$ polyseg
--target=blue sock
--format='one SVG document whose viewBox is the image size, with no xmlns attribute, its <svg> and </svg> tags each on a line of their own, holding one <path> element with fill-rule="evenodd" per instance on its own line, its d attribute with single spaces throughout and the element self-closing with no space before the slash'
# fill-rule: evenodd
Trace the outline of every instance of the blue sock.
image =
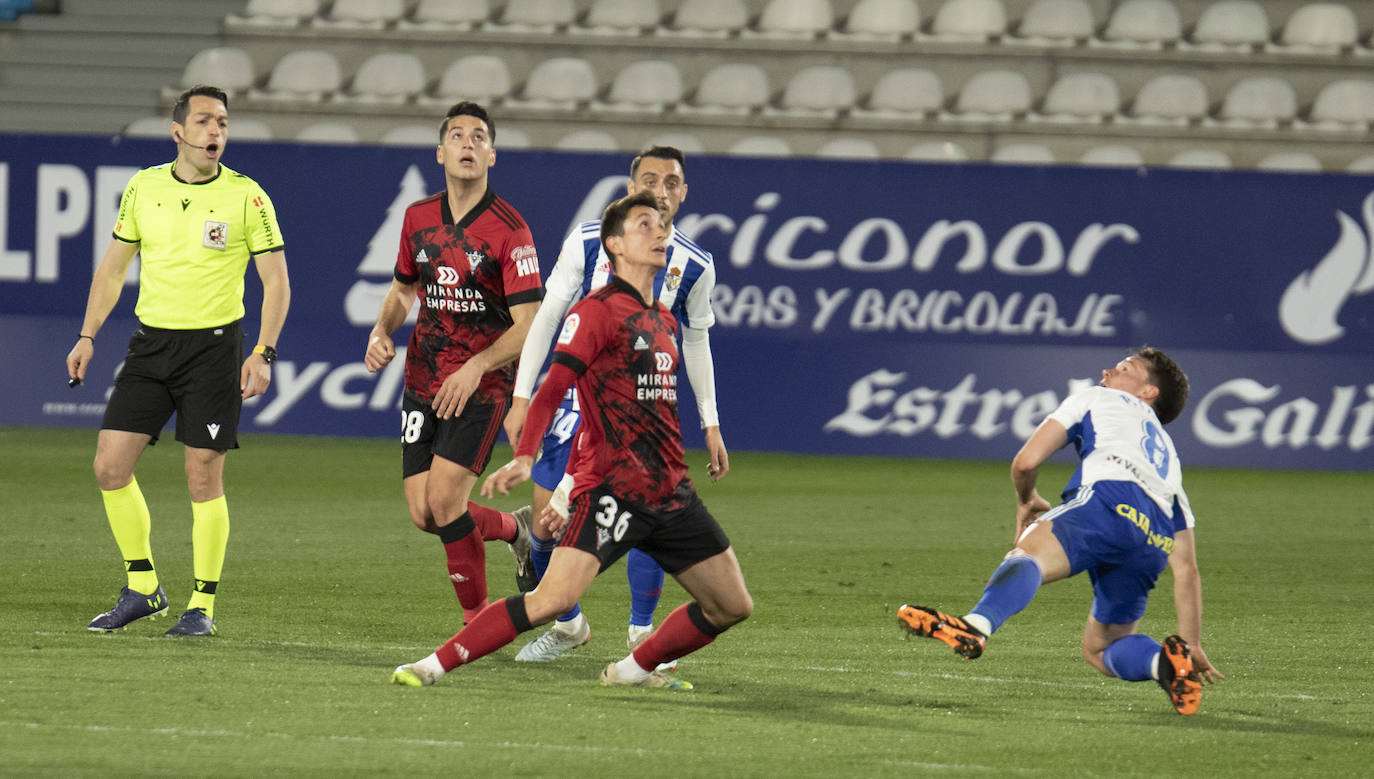
<svg viewBox="0 0 1374 779">
<path fill-rule="evenodd" d="M 1151 637 L 1143 634 L 1132 634 L 1119 639 L 1107 647 L 1103 654 L 1104 665 L 1116 677 L 1126 681 L 1146 681 L 1154 679 L 1151 672 L 1155 657 L 1161 652 L 1161 645 Z"/>
<path fill-rule="evenodd" d="M 1035 560 L 1026 556 L 1016 556 L 1004 560 L 992 575 L 980 600 L 970 612 L 983 616 L 990 622 L 992 631 L 996 631 L 1007 619 L 1023 610 L 1032 600 L 1042 581 L 1042 572 Z"/>
<path fill-rule="evenodd" d="M 661 597 L 665 573 L 655 560 L 648 554 L 632 547 L 627 556 L 627 573 L 632 596 L 630 625 L 652 625 L 653 615 Z"/>
<path fill-rule="evenodd" d="M 553 551 L 558 545 L 558 539 L 542 539 L 536 536 L 531 536 L 531 556 L 537 576 L 542 580 L 550 562 Z M 569 611 L 559 617 L 557 621 L 570 621 L 580 614 L 580 604 L 575 604 Z"/>
</svg>

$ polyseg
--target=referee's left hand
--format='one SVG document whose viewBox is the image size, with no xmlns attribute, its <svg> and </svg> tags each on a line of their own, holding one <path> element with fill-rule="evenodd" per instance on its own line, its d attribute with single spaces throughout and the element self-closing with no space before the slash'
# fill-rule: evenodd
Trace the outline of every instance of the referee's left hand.
<svg viewBox="0 0 1374 779">
<path fill-rule="evenodd" d="M 265 393 L 270 383 L 271 377 L 270 367 L 260 354 L 252 354 L 244 361 L 241 371 L 240 383 L 242 392 L 241 399 L 247 399 L 251 397 Z"/>
</svg>

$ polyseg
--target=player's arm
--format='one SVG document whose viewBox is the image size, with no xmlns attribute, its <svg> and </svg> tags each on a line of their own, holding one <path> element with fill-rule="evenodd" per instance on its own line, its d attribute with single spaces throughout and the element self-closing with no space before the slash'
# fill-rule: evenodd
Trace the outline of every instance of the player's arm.
<svg viewBox="0 0 1374 779">
<path fill-rule="evenodd" d="M 553 340 L 563 319 L 580 291 L 582 277 L 581 242 L 578 238 L 570 251 L 567 241 L 546 283 L 545 295 L 531 323 L 521 349 L 514 386 L 512 404 L 505 421 L 504 426 L 512 446 L 519 440 L 534 392 L 536 382 L 546 360 Z M 570 241 L 577 238 L 579 232 L 575 229 Z"/>
<path fill-rule="evenodd" d="M 396 356 L 396 350 L 391 336 L 404 322 L 418 294 L 418 279 L 408 283 L 393 278 L 392 284 L 382 302 L 376 322 L 370 334 L 365 355 L 365 365 L 370 372 L 380 371 Z"/>
<path fill-rule="evenodd" d="M 511 363 L 518 357 L 532 322 L 540 305 L 538 301 L 510 305 L 512 325 L 493 343 L 467 360 L 459 369 L 445 378 L 433 401 L 433 406 L 439 419 L 447 419 L 461 415 L 467 401 L 477 389 L 483 375 Z"/>
<path fill-rule="evenodd" d="M 1174 548 L 1168 560 L 1174 579 L 1174 596 L 1177 615 L 1178 634 L 1188 643 L 1193 664 L 1201 680 L 1209 684 L 1225 677 L 1211 663 L 1202 647 L 1200 638 L 1201 630 L 1202 602 L 1200 574 L 1196 559 L 1194 529 L 1188 528 L 1174 533 Z"/>
<path fill-rule="evenodd" d="M 686 326 L 683 330 L 682 352 L 688 380 L 696 399 L 698 411 L 705 434 L 706 448 L 709 456 L 708 475 L 714 483 L 722 478 L 729 472 L 729 457 L 721 434 L 715 395 L 714 365 L 710 346 L 709 331 L 705 328 Z"/>
<path fill-rule="evenodd" d="M 1063 424 L 1052 418 L 1046 418 L 1027 440 L 1014 458 L 1011 465 L 1011 478 L 1015 492 L 1017 505 L 1014 544 L 1035 520 L 1039 514 L 1051 508 L 1051 504 L 1037 492 L 1036 487 L 1039 468 L 1057 451 L 1067 443 L 1067 431 Z"/>
<path fill-rule="evenodd" d="M 258 255 L 255 259 L 255 265 L 263 287 L 260 328 L 256 344 L 275 349 L 290 305 L 290 285 L 284 251 L 278 250 Z M 263 356 L 253 352 L 245 361 L 241 370 L 241 387 L 244 399 L 264 393 L 270 383 L 271 374 L 270 367 Z"/>
<path fill-rule="evenodd" d="M 84 379 L 93 355 L 94 338 L 119 299 L 128 267 L 138 252 L 140 244 L 112 238 L 99 264 L 94 272 L 80 334 L 88 337 L 79 337 L 66 359 L 69 378 L 80 381 Z"/>
<path fill-rule="evenodd" d="M 515 446 L 514 458 L 487 478 L 482 487 L 481 495 L 492 498 L 497 491 L 506 496 L 511 488 L 529 479 L 534 459 L 544 432 L 551 423 L 565 393 L 572 386 L 578 375 L 573 368 L 566 364 L 555 362 L 537 393 L 530 403 L 528 421 Z"/>
</svg>

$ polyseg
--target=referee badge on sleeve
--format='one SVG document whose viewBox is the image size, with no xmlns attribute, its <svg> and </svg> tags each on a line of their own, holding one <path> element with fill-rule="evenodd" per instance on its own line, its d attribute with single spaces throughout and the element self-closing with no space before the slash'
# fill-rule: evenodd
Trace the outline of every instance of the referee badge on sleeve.
<svg viewBox="0 0 1374 779">
<path fill-rule="evenodd" d="M 203 247 L 212 249 L 223 250 L 227 248 L 227 235 L 229 227 L 228 223 L 208 220 L 204 224 L 203 241 Z"/>
</svg>

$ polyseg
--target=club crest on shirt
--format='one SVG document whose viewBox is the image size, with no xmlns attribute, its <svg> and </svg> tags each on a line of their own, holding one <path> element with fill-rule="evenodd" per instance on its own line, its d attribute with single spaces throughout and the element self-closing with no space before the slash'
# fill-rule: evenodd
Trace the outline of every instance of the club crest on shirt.
<svg viewBox="0 0 1374 779">
<path fill-rule="evenodd" d="M 466 252 L 472 270 L 476 270 L 481 263 L 485 258 L 485 254 L 480 251 L 474 250 Z"/>
<path fill-rule="evenodd" d="M 226 249 L 229 223 L 207 220 L 204 225 L 203 238 L 203 248 L 222 250 Z"/>
<path fill-rule="evenodd" d="M 674 292 L 678 290 L 682 280 L 682 273 L 680 268 L 672 268 L 667 271 L 664 282 L 667 289 Z"/>
<path fill-rule="evenodd" d="M 599 549 L 611 540 L 611 532 L 608 528 L 597 527 L 597 548 Z"/>
</svg>

